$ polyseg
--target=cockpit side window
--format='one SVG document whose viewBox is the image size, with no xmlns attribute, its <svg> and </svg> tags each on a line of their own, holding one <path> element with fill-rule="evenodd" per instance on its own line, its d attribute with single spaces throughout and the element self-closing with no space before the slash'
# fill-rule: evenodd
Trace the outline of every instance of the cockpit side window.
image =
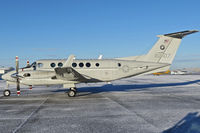
<svg viewBox="0 0 200 133">
<path fill-rule="evenodd" d="M 38 68 L 42 68 L 43 67 L 43 63 L 39 63 L 37 64 Z"/>
<path fill-rule="evenodd" d="M 26 73 L 22 76 L 26 77 L 30 77 L 32 75 L 30 73 Z"/>
</svg>

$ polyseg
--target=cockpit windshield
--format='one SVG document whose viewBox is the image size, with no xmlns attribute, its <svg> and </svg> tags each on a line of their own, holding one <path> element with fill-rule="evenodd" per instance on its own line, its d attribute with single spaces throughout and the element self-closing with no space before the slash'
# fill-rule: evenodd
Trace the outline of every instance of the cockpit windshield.
<svg viewBox="0 0 200 133">
<path fill-rule="evenodd" d="M 34 62 L 30 65 L 25 66 L 27 67 L 23 67 L 23 69 L 28 68 L 33 68 L 33 70 L 36 70 L 36 62 Z"/>
<path fill-rule="evenodd" d="M 36 62 L 34 62 L 29 66 L 32 67 L 36 66 Z"/>
<path fill-rule="evenodd" d="M 29 66 L 34 68 L 32 69 L 35 70 L 36 70 L 36 62 L 34 62 Z"/>
</svg>

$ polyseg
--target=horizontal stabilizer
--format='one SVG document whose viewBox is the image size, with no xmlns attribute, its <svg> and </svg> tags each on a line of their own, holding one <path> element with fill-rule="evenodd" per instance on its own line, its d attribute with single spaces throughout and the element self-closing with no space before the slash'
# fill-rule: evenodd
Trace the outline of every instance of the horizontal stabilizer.
<svg viewBox="0 0 200 133">
<path fill-rule="evenodd" d="M 163 35 L 166 36 L 176 38 L 177 38 L 181 39 L 187 35 L 197 32 L 199 31 L 197 30 L 188 30 L 186 31 L 178 32 L 166 34 Z"/>
</svg>

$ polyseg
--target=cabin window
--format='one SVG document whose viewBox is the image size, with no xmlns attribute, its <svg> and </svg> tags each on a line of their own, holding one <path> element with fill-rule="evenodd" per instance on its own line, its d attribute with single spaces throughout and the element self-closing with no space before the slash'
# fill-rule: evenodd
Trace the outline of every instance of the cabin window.
<svg viewBox="0 0 200 133">
<path fill-rule="evenodd" d="M 72 63 L 72 67 L 76 67 L 78 65 L 76 63 Z"/>
<path fill-rule="evenodd" d="M 90 63 L 86 63 L 86 67 L 90 67 L 92 65 Z"/>
<path fill-rule="evenodd" d="M 58 67 L 62 67 L 63 65 L 63 63 L 59 62 L 58 65 Z"/>
<path fill-rule="evenodd" d="M 79 63 L 79 67 L 83 67 L 85 65 L 82 63 L 83 62 Z"/>
<path fill-rule="evenodd" d="M 26 73 L 22 76 L 26 77 L 30 77 L 32 75 L 30 73 Z"/>
<path fill-rule="evenodd" d="M 56 65 L 55 63 L 51 63 L 50 65 L 53 69 Z"/>
<path fill-rule="evenodd" d="M 121 67 L 121 63 L 118 63 L 118 67 Z"/>
<path fill-rule="evenodd" d="M 43 63 L 39 63 L 37 64 L 38 68 L 42 68 L 43 67 Z"/>
<path fill-rule="evenodd" d="M 100 64 L 98 63 L 94 64 L 97 66 L 95 67 L 99 67 Z"/>
</svg>

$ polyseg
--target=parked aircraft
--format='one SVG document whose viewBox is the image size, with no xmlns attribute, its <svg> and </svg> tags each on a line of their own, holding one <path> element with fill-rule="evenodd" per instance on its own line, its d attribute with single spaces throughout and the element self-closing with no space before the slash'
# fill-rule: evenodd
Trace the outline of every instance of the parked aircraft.
<svg viewBox="0 0 200 133">
<path fill-rule="evenodd" d="M 69 88 L 68 95 L 70 97 L 74 97 L 77 92 L 76 84 L 80 83 L 103 82 L 108 82 L 119 79 L 126 78 L 138 75 L 145 74 L 149 74 L 157 72 L 165 71 L 169 70 L 171 64 L 175 56 L 177 50 L 181 42 L 182 38 L 189 34 L 195 33 L 199 31 L 196 30 L 190 30 L 186 31 L 178 32 L 168 34 L 160 35 L 158 40 L 150 51 L 145 55 L 128 57 L 109 59 L 88 59 L 90 60 L 82 59 L 75 59 L 75 55 L 70 55 L 67 60 L 56 59 L 52 59 L 38 60 L 30 65 L 19 69 L 19 64 L 18 57 L 16 57 L 16 71 L 12 71 L 2 76 L 3 79 L 7 81 L 7 84 L 16 84 L 17 88 L 17 94 L 20 95 L 20 84 L 27 85 L 31 87 L 39 85 L 63 85 L 64 88 Z M 11 93 L 9 89 L 4 90 L 4 96 L 10 96 Z"/>
<path fill-rule="evenodd" d="M 170 74 L 172 72 L 170 70 L 166 70 L 168 71 L 160 72 L 153 73 L 153 75 L 157 75 L 157 76 L 166 74 Z"/>
</svg>

